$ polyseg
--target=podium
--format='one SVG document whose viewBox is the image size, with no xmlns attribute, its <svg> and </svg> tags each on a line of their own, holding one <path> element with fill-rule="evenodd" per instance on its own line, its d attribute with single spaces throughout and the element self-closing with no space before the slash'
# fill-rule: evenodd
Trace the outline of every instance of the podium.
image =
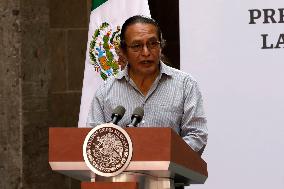
<svg viewBox="0 0 284 189">
<path fill-rule="evenodd" d="M 206 162 L 201 158 L 199 154 L 192 150 L 182 139 L 177 133 L 170 128 L 154 127 L 156 128 L 124 128 L 132 140 L 133 150 L 133 154 L 129 165 L 123 173 L 113 177 L 104 177 L 94 174 L 87 166 L 84 161 L 83 154 L 83 146 L 84 140 L 91 128 L 49 128 L 49 163 L 52 170 L 63 174 L 78 180 L 82 181 L 81 188 L 86 189 L 108 188 L 121 189 L 153 189 L 167 188 L 171 189 L 180 186 L 187 186 L 191 184 L 203 184 L 206 180 L 208 176 Z"/>
</svg>

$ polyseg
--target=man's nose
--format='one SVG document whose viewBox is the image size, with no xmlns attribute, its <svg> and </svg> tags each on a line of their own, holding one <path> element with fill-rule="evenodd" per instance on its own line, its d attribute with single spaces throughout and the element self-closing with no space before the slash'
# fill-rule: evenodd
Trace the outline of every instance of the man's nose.
<svg viewBox="0 0 284 189">
<path fill-rule="evenodd" d="M 150 55 L 150 51 L 147 45 L 145 44 L 142 49 L 142 55 L 146 56 Z"/>
</svg>

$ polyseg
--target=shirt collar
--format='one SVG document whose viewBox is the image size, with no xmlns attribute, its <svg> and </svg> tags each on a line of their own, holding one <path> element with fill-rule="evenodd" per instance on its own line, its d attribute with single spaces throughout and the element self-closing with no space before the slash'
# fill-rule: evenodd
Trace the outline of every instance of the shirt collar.
<svg viewBox="0 0 284 189">
<path fill-rule="evenodd" d="M 172 69 L 161 61 L 160 62 L 160 72 L 159 77 L 160 77 L 164 74 L 170 76 L 174 73 L 173 72 Z M 126 65 L 124 69 L 117 74 L 116 78 L 120 80 L 120 78 L 121 80 L 124 76 L 127 81 L 129 81 L 130 77 L 129 79 L 128 70 L 128 65 Z"/>
<path fill-rule="evenodd" d="M 124 69 L 119 72 L 116 77 L 116 78 L 120 80 L 121 79 L 124 77 L 127 79 L 125 80 L 129 80 L 128 71 L 128 65 L 126 65 Z"/>
<path fill-rule="evenodd" d="M 168 66 L 161 61 L 160 68 L 160 75 L 164 74 L 169 76 L 173 75 L 173 71 L 171 67 Z"/>
</svg>

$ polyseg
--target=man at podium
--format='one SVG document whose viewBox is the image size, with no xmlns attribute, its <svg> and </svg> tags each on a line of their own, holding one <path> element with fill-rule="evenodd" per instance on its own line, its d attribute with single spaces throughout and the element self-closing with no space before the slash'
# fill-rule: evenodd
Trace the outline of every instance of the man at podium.
<svg viewBox="0 0 284 189">
<path fill-rule="evenodd" d="M 94 127 L 112 120 L 111 116 L 114 108 L 119 105 L 125 107 L 126 112 L 118 124 L 123 127 L 130 124 L 133 110 L 137 107 L 142 107 L 145 113 L 143 119 L 137 126 L 140 127 L 170 127 L 176 131 L 193 150 L 202 153 L 207 142 L 207 135 L 206 119 L 203 108 L 202 96 L 197 83 L 189 74 L 183 72 L 165 65 L 161 60 L 161 53 L 165 44 L 160 27 L 155 20 L 142 16 L 133 16 L 126 20 L 121 29 L 121 36 L 120 49 L 123 57 L 127 63 L 126 67 L 115 77 L 110 78 L 97 90 L 92 102 L 88 117 L 88 127 Z"/>
</svg>

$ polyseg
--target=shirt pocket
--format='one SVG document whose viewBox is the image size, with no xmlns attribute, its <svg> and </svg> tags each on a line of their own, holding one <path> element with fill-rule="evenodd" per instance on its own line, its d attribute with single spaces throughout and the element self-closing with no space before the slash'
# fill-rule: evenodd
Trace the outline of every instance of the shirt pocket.
<svg viewBox="0 0 284 189">
<path fill-rule="evenodd" d="M 151 112 L 147 115 L 145 115 L 149 125 L 161 127 L 170 127 L 179 132 L 179 126 L 180 126 L 183 113 L 182 108 L 170 106 L 171 105 L 166 105 L 158 104 L 160 105 L 154 104 L 153 104 L 148 108 L 151 109 L 147 111 L 147 110 L 144 112 Z"/>
<path fill-rule="evenodd" d="M 111 117 L 113 110 L 116 106 L 115 105 L 112 101 L 106 98 L 104 102 L 104 111 L 105 119 L 107 123 L 111 121 L 112 120 Z"/>
</svg>

